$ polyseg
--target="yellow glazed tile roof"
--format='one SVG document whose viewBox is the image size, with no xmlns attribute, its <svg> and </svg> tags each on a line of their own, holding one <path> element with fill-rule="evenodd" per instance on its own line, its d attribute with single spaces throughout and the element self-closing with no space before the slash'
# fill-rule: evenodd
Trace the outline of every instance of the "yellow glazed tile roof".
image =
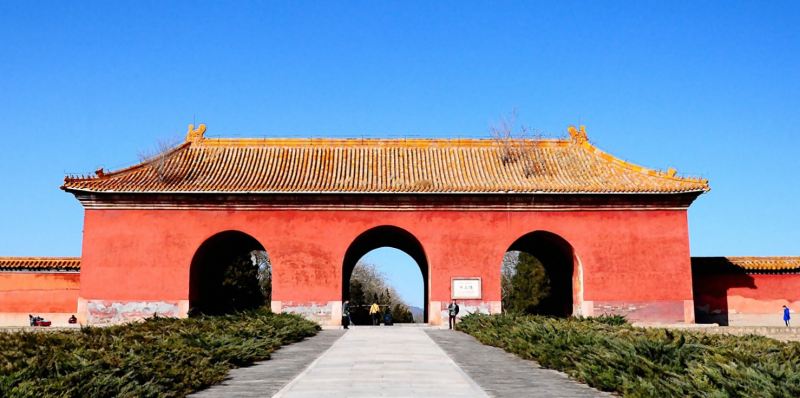
<svg viewBox="0 0 800 398">
<path fill-rule="evenodd" d="M 0 257 L 0 270 L 23 271 L 27 270 L 46 271 L 50 270 L 69 271 L 79 271 L 81 260 L 79 257 Z"/>
<path fill-rule="evenodd" d="M 190 126 L 186 142 L 160 156 L 126 169 L 108 173 L 101 170 L 91 177 L 66 177 L 62 188 L 69 191 L 131 193 L 454 193 L 668 193 L 703 192 L 709 189 L 707 181 L 702 179 L 677 177 L 673 168 L 665 172 L 649 169 L 626 162 L 599 150 L 587 141 L 584 129 L 570 128 L 571 139 L 558 140 L 424 139 L 215 139 L 202 137 L 206 127 L 202 125 L 197 130 Z"/>
<path fill-rule="evenodd" d="M 757 257 L 744 256 L 740 257 L 692 257 L 691 261 L 693 266 L 705 267 L 722 266 L 734 266 L 745 270 L 754 271 L 775 271 L 800 270 L 800 256 L 785 256 Z"/>
</svg>

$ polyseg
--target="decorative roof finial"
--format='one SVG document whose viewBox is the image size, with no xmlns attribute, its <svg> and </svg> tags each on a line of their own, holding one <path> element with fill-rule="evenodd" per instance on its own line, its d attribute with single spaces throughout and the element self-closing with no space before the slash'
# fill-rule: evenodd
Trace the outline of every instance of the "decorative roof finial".
<svg viewBox="0 0 800 398">
<path fill-rule="evenodd" d="M 671 168 L 671 166 L 667 171 L 667 176 L 671 177 L 675 177 L 677 173 L 677 171 L 675 168 Z"/>
<path fill-rule="evenodd" d="M 577 130 L 575 126 L 569 125 L 568 130 L 569 134 L 573 142 L 578 143 L 588 142 L 588 139 L 585 126 L 581 125 Z"/>
<path fill-rule="evenodd" d="M 104 177 L 105 173 L 103 167 L 101 167 L 95 171 L 96 176 L 99 178 L 100 178 Z"/>
<path fill-rule="evenodd" d="M 199 141 L 203 139 L 204 132 L 206 131 L 206 124 L 199 124 L 197 128 L 195 129 L 193 124 L 189 124 L 186 139 L 187 142 L 195 142 Z"/>
</svg>

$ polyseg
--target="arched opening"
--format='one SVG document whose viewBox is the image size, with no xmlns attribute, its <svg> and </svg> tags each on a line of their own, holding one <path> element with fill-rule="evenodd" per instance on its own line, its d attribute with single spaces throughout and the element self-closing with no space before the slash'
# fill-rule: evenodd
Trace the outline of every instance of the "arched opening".
<svg viewBox="0 0 800 398">
<path fill-rule="evenodd" d="M 381 226 L 370 229 L 358 236 L 351 244 L 344 256 L 342 278 L 342 301 L 361 298 L 352 295 L 359 295 L 357 291 L 351 292 L 351 279 L 359 261 L 369 253 L 380 248 L 392 248 L 401 251 L 410 256 L 419 268 L 422 277 L 423 291 L 423 322 L 428 322 L 428 263 L 422 245 L 412 234 L 405 230 L 394 226 Z M 374 298 L 365 297 L 369 302 Z"/>
<path fill-rule="evenodd" d="M 503 258 L 502 271 L 502 303 L 504 311 L 564 317 L 572 316 L 575 299 L 573 278 L 575 273 L 575 257 L 571 245 L 558 235 L 543 231 L 535 231 L 521 237 L 511 244 Z"/>
<path fill-rule="evenodd" d="M 262 245 L 250 235 L 237 231 L 226 231 L 214 235 L 201 244 L 191 262 L 189 298 L 190 315 L 199 314 L 217 315 L 261 307 L 268 303 L 271 295 L 271 268 L 268 256 Z"/>
</svg>

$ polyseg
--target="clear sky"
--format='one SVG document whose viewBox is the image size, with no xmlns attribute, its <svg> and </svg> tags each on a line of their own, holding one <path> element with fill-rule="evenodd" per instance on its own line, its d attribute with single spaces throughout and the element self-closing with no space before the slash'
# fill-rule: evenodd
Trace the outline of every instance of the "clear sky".
<svg viewBox="0 0 800 398">
<path fill-rule="evenodd" d="M 390 136 L 487 137 L 490 124 L 516 108 L 519 122 L 553 135 L 562 135 L 569 124 L 586 124 L 590 140 L 602 149 L 635 163 L 710 179 L 712 191 L 698 199 L 689 211 L 692 255 L 800 255 L 797 205 L 800 188 L 798 132 L 800 121 L 800 2 L 669 1 L 595 2 L 280 2 L 17 2 L 0 1 L 0 214 L 0 255 L 81 255 L 82 208 L 76 200 L 58 189 L 65 173 L 88 173 L 101 166 L 109 170 L 129 165 L 160 141 L 180 140 L 192 121 L 207 123 L 211 136 Z"/>
<path fill-rule="evenodd" d="M 370 251 L 358 261 L 375 265 L 377 270 L 385 276 L 388 283 L 396 289 L 405 303 L 423 309 L 424 307 L 424 283 L 421 270 L 415 261 L 409 255 L 402 251 L 394 248 L 387 247 L 383 247 Z"/>
</svg>

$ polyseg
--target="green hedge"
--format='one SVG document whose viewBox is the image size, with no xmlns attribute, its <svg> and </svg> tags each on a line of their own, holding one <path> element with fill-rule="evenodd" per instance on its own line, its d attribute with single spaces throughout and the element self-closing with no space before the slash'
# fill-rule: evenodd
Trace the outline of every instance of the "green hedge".
<svg viewBox="0 0 800 398">
<path fill-rule="evenodd" d="M 556 319 L 533 316 L 511 315 L 469 315 L 459 324 L 459 329 L 474 336 L 481 342 L 502 348 L 523 358 L 537 361 L 544 367 L 564 371 L 572 377 L 604 391 L 613 391 L 628 397 L 800 397 L 800 343 L 784 343 L 768 338 L 754 335 L 746 336 L 715 335 L 698 332 L 633 327 L 613 319 Z"/>
<path fill-rule="evenodd" d="M 265 310 L 254 310 L 233 315 L 182 319 L 152 318 L 143 322 L 110 327 L 85 327 L 75 331 L 29 332 L 0 333 L 0 396 L 27 397 L 57 396 L 64 397 L 178 397 L 222 381 L 230 368 L 249 365 L 256 361 L 266 359 L 277 347 L 314 335 L 319 329 L 318 325 L 294 315 L 273 314 Z"/>
</svg>

